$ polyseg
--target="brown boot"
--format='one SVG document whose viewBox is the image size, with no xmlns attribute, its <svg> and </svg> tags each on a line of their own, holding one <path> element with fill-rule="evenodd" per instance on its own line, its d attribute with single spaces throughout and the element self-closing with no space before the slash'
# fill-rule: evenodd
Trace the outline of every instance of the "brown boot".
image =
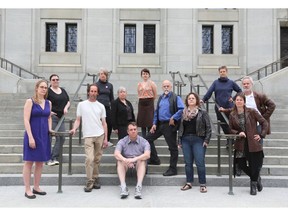
<svg viewBox="0 0 288 216">
<path fill-rule="evenodd" d="M 93 190 L 93 186 L 94 180 L 88 180 L 85 187 L 84 186 L 84 191 L 87 192 L 91 192 Z"/>
<path fill-rule="evenodd" d="M 93 188 L 96 189 L 100 189 L 101 187 L 101 185 L 99 181 L 99 178 L 94 178 Z"/>
</svg>

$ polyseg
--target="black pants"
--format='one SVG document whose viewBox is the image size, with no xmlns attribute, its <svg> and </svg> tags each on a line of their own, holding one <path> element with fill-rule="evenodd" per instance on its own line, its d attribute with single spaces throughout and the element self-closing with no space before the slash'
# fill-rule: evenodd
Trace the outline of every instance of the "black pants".
<svg viewBox="0 0 288 216">
<path fill-rule="evenodd" d="M 105 106 L 106 114 L 107 131 L 107 140 L 110 141 L 111 134 L 112 130 L 112 121 L 111 116 L 112 118 L 111 109 L 112 108 Z"/>
<path fill-rule="evenodd" d="M 127 130 L 127 126 L 118 126 L 118 141 L 128 135 Z"/>
<path fill-rule="evenodd" d="M 240 168 L 249 176 L 251 181 L 257 181 L 260 173 L 261 168 L 263 164 L 263 158 L 264 156 L 263 151 L 259 151 L 261 152 L 249 152 L 246 156 L 245 158 L 238 158 L 236 159 L 236 163 L 238 163 Z M 248 161 L 248 165 L 247 163 Z"/>
<path fill-rule="evenodd" d="M 149 132 L 151 128 L 152 127 L 141 127 L 142 137 L 146 139 L 147 132 Z"/>
<path fill-rule="evenodd" d="M 176 141 L 177 132 L 173 126 L 169 126 L 169 122 L 166 122 L 158 124 L 156 131 L 153 133 L 149 132 L 147 136 L 146 135 L 146 140 L 150 143 L 151 149 L 150 161 L 155 161 L 159 160 L 157 152 L 154 143 L 154 141 L 163 135 L 167 144 L 168 144 L 169 149 L 170 153 L 170 168 L 174 170 L 178 169 L 177 168 L 178 156 L 178 147 Z"/>
<path fill-rule="evenodd" d="M 229 126 L 226 122 L 224 118 L 221 113 L 221 111 L 220 113 L 216 105 L 215 106 L 215 111 L 217 118 L 217 120 L 221 122 L 221 124 L 220 125 L 222 129 L 225 134 L 229 134 L 230 132 Z M 227 117 L 229 121 L 229 114 L 225 113 L 222 113 L 227 116 Z"/>
</svg>

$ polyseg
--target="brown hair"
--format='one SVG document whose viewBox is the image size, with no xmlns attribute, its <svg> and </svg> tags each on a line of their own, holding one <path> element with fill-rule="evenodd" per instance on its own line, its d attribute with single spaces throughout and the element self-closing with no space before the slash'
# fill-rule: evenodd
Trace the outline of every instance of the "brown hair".
<svg viewBox="0 0 288 216">
<path fill-rule="evenodd" d="M 50 82 L 53 76 L 57 76 L 59 80 L 59 76 L 57 74 L 53 74 L 52 75 L 51 74 L 49 78 Z"/>
<path fill-rule="evenodd" d="M 227 72 L 228 70 L 226 66 L 220 66 L 218 69 L 219 72 L 221 69 L 225 69 Z"/>
<path fill-rule="evenodd" d="M 196 99 L 196 106 L 199 106 L 200 108 L 200 99 L 198 94 L 193 92 L 192 92 L 188 94 L 185 99 L 185 104 L 187 108 L 188 106 L 188 99 L 190 95 L 194 95 Z"/>
<path fill-rule="evenodd" d="M 236 94 L 234 98 L 235 98 L 234 101 L 235 101 L 237 97 L 241 97 L 244 101 L 245 104 L 246 102 L 246 98 L 244 93 L 242 92 L 240 92 Z M 236 104 L 235 106 L 234 104 L 233 111 L 237 111 L 237 109 Z M 245 109 L 246 105 L 245 107 L 244 105 L 244 111 Z"/>
<path fill-rule="evenodd" d="M 127 131 L 130 125 L 135 126 L 137 127 L 137 123 L 135 122 L 129 122 L 127 126 Z"/>
<path fill-rule="evenodd" d="M 94 83 L 92 84 L 88 84 L 87 89 L 87 97 L 89 97 L 89 93 L 92 86 L 96 86 L 97 90 L 97 91 L 99 94 L 98 90 L 98 86 Z"/>
<path fill-rule="evenodd" d="M 147 68 L 143 68 L 141 71 L 140 75 L 141 77 L 143 72 L 144 72 L 149 74 L 149 78 L 151 76 L 150 73 L 150 72 Z"/>
</svg>

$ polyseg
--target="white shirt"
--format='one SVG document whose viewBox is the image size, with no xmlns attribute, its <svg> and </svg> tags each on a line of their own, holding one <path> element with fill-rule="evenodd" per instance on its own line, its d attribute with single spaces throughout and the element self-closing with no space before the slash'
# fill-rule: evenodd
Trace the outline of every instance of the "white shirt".
<svg viewBox="0 0 288 216">
<path fill-rule="evenodd" d="M 261 114 L 257 107 L 254 96 L 253 92 L 249 95 L 245 95 L 246 101 L 246 107 L 250 108 L 254 108 L 256 111 L 257 109 L 257 111 L 261 116 Z"/>
<path fill-rule="evenodd" d="M 81 117 L 82 119 L 82 126 L 83 138 L 90 137 L 96 137 L 100 136 L 104 134 L 104 130 L 101 119 L 106 118 L 106 111 L 104 105 L 97 101 L 93 102 L 88 101 L 90 100 L 86 100 L 81 102 L 80 102 L 77 107 L 77 117 Z"/>
</svg>

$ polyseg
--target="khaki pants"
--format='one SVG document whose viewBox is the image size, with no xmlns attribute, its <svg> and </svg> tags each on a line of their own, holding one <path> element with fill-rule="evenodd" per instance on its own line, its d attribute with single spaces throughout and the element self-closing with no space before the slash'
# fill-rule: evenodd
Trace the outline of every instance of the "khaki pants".
<svg viewBox="0 0 288 216">
<path fill-rule="evenodd" d="M 100 162 L 102 155 L 103 151 L 102 146 L 104 138 L 104 134 L 98 137 L 89 137 L 84 139 L 85 153 L 86 155 L 85 166 L 87 178 L 87 181 L 93 181 L 93 178 L 98 178 L 99 174 L 99 170 Z"/>
</svg>

